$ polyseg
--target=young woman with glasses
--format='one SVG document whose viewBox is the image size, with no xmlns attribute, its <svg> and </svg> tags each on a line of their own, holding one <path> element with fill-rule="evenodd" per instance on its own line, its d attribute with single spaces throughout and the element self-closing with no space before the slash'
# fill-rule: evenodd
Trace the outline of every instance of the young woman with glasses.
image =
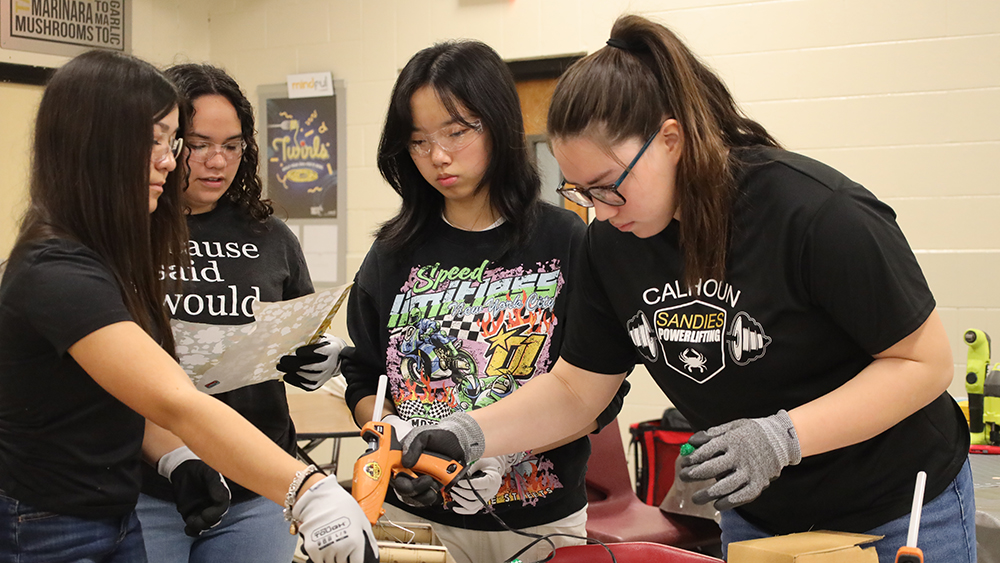
<svg viewBox="0 0 1000 563">
<path fill-rule="evenodd" d="M 180 151 L 178 93 L 169 80 L 147 62 L 106 51 L 94 51 L 76 57 L 54 73 L 42 97 L 35 126 L 29 206 L 0 283 L 0 475 L 0 562 L 146 562 L 141 527 L 134 510 L 141 483 L 140 464 L 157 464 L 184 442 L 210 465 L 288 510 L 290 518 L 307 539 L 306 548 L 317 562 L 350 556 L 375 560 L 371 531 L 360 508 L 333 478 L 324 478 L 286 453 L 229 407 L 197 390 L 173 358 L 174 342 L 164 304 L 165 288 L 173 282 L 160 276 L 162 267 L 178 269 L 184 265 L 186 233 L 175 166 Z M 201 488 L 220 478 L 203 464 L 201 468 L 177 470 L 174 486 Z M 333 549 L 318 550 L 331 521 L 351 520 Z M 195 520 L 216 518 L 213 508 L 195 504 L 184 509 Z"/>
<path fill-rule="evenodd" d="M 487 409 L 446 418 L 438 427 L 407 435 L 406 465 L 425 447 L 466 460 L 534 447 L 570 433 L 603 408 L 630 367 L 641 360 L 670 401 L 700 430 L 690 442 L 699 448 L 685 459 L 681 478 L 706 481 L 693 500 L 720 508 L 723 543 L 814 529 L 864 532 L 885 537 L 874 543 L 881 561 L 890 562 L 905 541 L 916 473 L 927 471 L 927 485 L 919 543 L 927 560 L 975 562 L 974 500 L 968 455 L 969 434 L 961 412 L 946 391 L 953 373 L 950 347 L 930 290 L 890 208 L 859 185 L 821 163 L 783 150 L 761 125 L 742 115 L 724 84 L 667 28 L 635 15 L 618 19 L 606 46 L 568 68 L 555 90 L 547 122 L 553 150 L 567 183 L 560 190 L 568 198 L 594 208 L 597 220 L 588 230 L 560 359 L 548 377 L 534 380 L 509 399 Z"/>
<path fill-rule="evenodd" d="M 372 418 L 379 374 L 388 374 L 390 393 L 379 409 L 401 437 L 413 426 L 430 424 L 454 412 L 465 412 L 502 400 L 535 376 L 546 372 L 558 356 L 563 334 L 565 304 L 573 286 L 569 272 L 585 227 L 575 214 L 539 201 L 539 177 L 529 158 L 518 97 L 510 72 L 495 51 L 479 41 L 442 42 L 415 54 L 403 69 L 394 86 L 376 161 L 383 176 L 402 199 L 401 210 L 381 228 L 355 279 L 348 303 L 348 327 L 355 347 L 345 352 L 343 371 L 348 383 L 346 398 L 360 426 Z M 585 535 L 585 471 L 590 449 L 588 439 L 579 437 L 615 418 L 627 387 L 622 387 L 613 406 L 576 428 L 575 437 L 519 454 L 474 460 L 468 475 L 443 499 L 430 477 L 395 479 L 386 501 L 386 515 L 393 521 L 429 520 L 457 562 L 504 561 L 532 540 L 504 529 L 504 524 L 531 532 Z M 544 543 L 523 557 L 542 556 L 550 549 Z M 557 545 L 582 543 L 582 539 L 553 538 Z"/>
<path fill-rule="evenodd" d="M 180 157 L 181 195 L 190 236 L 187 250 L 190 264 L 179 270 L 166 269 L 168 279 L 181 281 L 180 292 L 167 294 L 165 303 L 172 318 L 221 326 L 253 322 L 252 305 L 255 300 L 274 302 L 296 298 L 314 291 L 299 242 L 286 225 L 274 216 L 269 200 L 262 200 L 253 109 L 238 85 L 225 71 L 209 65 L 183 64 L 166 70 L 186 101 L 190 116 Z M 204 465 L 186 446 L 175 449 L 155 468 L 146 465 L 137 512 L 144 531 L 147 555 L 151 563 L 237 560 L 245 563 L 292 561 L 297 537 L 290 534 L 280 506 L 234 482 L 213 482 L 215 491 L 178 487 L 177 474 Z M 273 380 L 215 395 L 254 425 L 284 451 L 293 455 L 296 442 L 283 382 Z M 286 380 L 315 389 L 335 373 L 343 340 L 335 339 L 281 360 L 286 364 L 307 357 L 311 380 L 303 379 L 295 368 Z M 184 516 L 184 506 L 200 502 L 228 510 L 220 521 L 192 522 Z"/>
</svg>

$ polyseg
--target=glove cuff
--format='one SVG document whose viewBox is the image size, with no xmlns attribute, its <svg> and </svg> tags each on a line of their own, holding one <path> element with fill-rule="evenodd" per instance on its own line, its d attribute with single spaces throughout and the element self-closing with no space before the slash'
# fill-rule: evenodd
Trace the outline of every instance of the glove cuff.
<svg viewBox="0 0 1000 563">
<path fill-rule="evenodd" d="M 801 460 L 801 450 L 796 430 L 786 410 L 781 410 L 774 415 L 764 418 L 752 420 L 762 428 L 769 442 L 775 449 L 778 460 L 782 466 L 797 465 Z"/>
<path fill-rule="evenodd" d="M 451 432 L 455 435 L 467 457 L 467 461 L 470 463 L 481 458 L 485 450 L 485 436 L 477 422 L 466 411 L 459 411 L 440 420 L 439 426 Z"/>
<path fill-rule="evenodd" d="M 193 460 L 199 460 L 200 458 L 186 446 L 182 446 L 162 456 L 158 461 L 156 467 L 158 473 L 169 480 L 172 473 L 179 465 L 186 461 Z"/>
<path fill-rule="evenodd" d="M 299 496 L 297 500 L 293 499 L 286 515 L 286 520 L 300 524 L 304 519 L 303 514 L 313 497 L 320 493 L 323 489 L 338 489 L 343 491 L 343 489 L 337 480 L 335 475 L 331 476 L 326 476 L 321 480 L 313 485 Z M 314 466 L 311 466 L 303 472 L 309 472 L 296 487 L 294 480 L 289 490 L 295 485 L 297 491 L 306 480 L 314 474 L 321 471 Z"/>
</svg>

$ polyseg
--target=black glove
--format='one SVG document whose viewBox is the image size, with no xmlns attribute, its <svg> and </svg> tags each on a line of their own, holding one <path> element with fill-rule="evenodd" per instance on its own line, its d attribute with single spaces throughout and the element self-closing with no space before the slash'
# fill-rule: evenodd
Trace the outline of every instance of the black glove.
<svg viewBox="0 0 1000 563">
<path fill-rule="evenodd" d="M 485 439 L 481 429 L 472 417 L 462 410 L 442 419 L 438 424 L 415 427 L 401 439 L 403 450 L 401 462 L 406 467 L 413 467 L 425 450 L 446 456 L 468 466 L 469 462 L 477 460 L 482 456 L 485 446 Z M 441 503 L 440 484 L 433 477 L 423 475 L 413 478 L 401 473 L 395 476 L 390 482 L 397 494 L 403 502 L 411 506 L 420 507 L 432 506 Z"/>
<path fill-rule="evenodd" d="M 297 348 L 294 354 L 282 356 L 276 366 L 277 370 L 285 373 L 284 381 L 307 391 L 312 391 L 320 387 L 334 376 L 340 373 L 340 354 L 346 346 L 346 342 L 339 337 L 324 335 L 318 342 Z"/>
<path fill-rule="evenodd" d="M 181 447 L 163 456 L 157 464 L 158 472 L 168 478 L 172 484 L 177 508 L 185 522 L 185 534 L 195 538 L 205 531 L 218 525 L 230 507 L 231 497 L 230 490 L 224 478 L 216 471 L 202 461 L 186 447 Z"/>
<path fill-rule="evenodd" d="M 391 478 L 390 483 L 400 500 L 411 507 L 424 508 L 442 504 L 443 500 L 441 494 L 441 484 L 429 475 L 420 475 L 415 478 L 402 473 Z"/>
</svg>

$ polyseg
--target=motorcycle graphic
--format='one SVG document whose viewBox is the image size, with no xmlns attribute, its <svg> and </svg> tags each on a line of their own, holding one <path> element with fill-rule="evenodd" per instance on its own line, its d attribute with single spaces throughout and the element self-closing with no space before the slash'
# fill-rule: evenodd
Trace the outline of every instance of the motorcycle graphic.
<svg viewBox="0 0 1000 563">
<path fill-rule="evenodd" d="M 511 374 L 502 374 L 480 378 L 473 374 L 458 382 L 456 388 L 456 395 L 460 407 L 465 410 L 470 410 L 484 407 L 494 403 L 507 396 L 520 386 Z"/>
<path fill-rule="evenodd" d="M 471 353 L 462 348 L 462 341 L 442 332 L 438 323 L 431 319 L 422 319 L 414 326 L 409 327 L 404 334 L 404 338 L 399 348 L 402 355 L 401 371 L 414 380 L 436 381 L 448 378 L 457 383 L 470 377 L 475 378 L 477 373 L 476 363 Z"/>
</svg>

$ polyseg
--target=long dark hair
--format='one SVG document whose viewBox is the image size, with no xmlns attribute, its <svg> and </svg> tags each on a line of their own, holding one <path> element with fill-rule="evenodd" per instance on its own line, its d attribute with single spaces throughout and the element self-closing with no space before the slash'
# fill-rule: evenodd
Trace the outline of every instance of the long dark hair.
<svg viewBox="0 0 1000 563">
<path fill-rule="evenodd" d="M 688 49 L 672 31 L 641 16 L 627 15 L 619 18 L 612 27 L 610 44 L 569 67 L 557 84 L 548 115 L 549 134 L 553 139 L 585 135 L 609 148 L 628 139 L 645 139 L 667 118 L 676 118 L 683 132 L 683 151 L 677 168 L 676 191 L 680 214 L 680 240 L 685 256 L 685 281 L 692 286 L 699 279 L 724 279 L 731 210 L 735 189 L 735 171 L 740 164 L 733 148 L 758 145 L 779 146 L 776 140 L 760 125 L 742 114 L 724 83 Z"/>
<path fill-rule="evenodd" d="M 236 205 L 256 221 L 263 222 L 274 213 L 270 199 L 262 199 L 262 183 L 259 173 L 259 152 L 255 137 L 255 123 L 253 107 L 242 91 L 238 83 L 223 70 L 215 66 L 204 64 L 183 64 L 174 66 L 166 70 L 167 76 L 174 82 L 184 98 L 190 120 L 194 117 L 193 103 L 200 97 L 207 95 L 220 95 L 227 99 L 234 108 L 241 123 L 242 140 L 246 145 L 240 164 L 231 185 L 221 198 Z"/>
<path fill-rule="evenodd" d="M 390 251 L 406 251 L 418 245 L 427 234 L 427 227 L 442 213 L 445 198 L 422 177 L 408 150 L 413 128 L 411 98 L 416 91 L 425 86 L 433 88 L 452 117 L 469 125 L 457 109 L 462 105 L 480 121 L 490 141 L 489 161 L 479 189 L 489 188 L 489 200 L 492 207 L 512 228 L 504 250 L 520 246 L 527 242 L 537 214 L 540 185 L 538 174 L 529 157 L 518 96 L 511 73 L 506 64 L 492 48 L 478 41 L 463 40 L 436 44 L 415 54 L 403 68 L 394 86 L 378 151 L 377 164 L 383 177 L 402 198 L 401 210 L 379 229 L 376 236 Z"/>
<path fill-rule="evenodd" d="M 62 238 L 78 241 L 99 255 L 120 284 L 123 300 L 134 320 L 147 332 L 159 338 L 165 349 L 173 354 L 173 338 L 163 304 L 166 283 L 160 277 L 161 266 L 181 267 L 186 249 L 187 231 L 181 208 L 177 174 L 169 173 L 154 214 L 149 213 L 149 183 L 154 124 L 178 106 L 179 96 L 171 82 L 152 65 L 131 56 L 105 51 L 90 51 L 75 57 L 54 73 L 43 94 L 36 119 L 30 182 L 30 206 L 22 220 L 12 256 L 33 241 Z"/>
</svg>

